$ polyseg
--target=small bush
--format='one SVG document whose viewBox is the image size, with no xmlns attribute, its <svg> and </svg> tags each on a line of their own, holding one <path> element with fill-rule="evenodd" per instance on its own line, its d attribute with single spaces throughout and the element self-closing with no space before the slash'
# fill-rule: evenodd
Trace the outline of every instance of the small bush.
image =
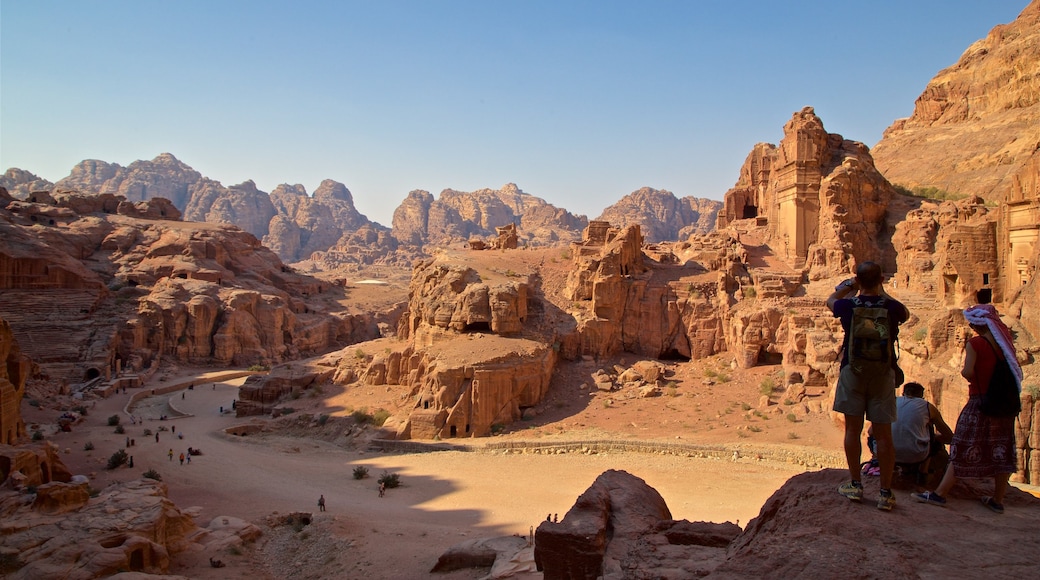
<svg viewBox="0 0 1040 580">
<path fill-rule="evenodd" d="M 750 425 L 749 427 L 748 425 L 748 430 L 752 432 L 757 433 L 762 431 L 761 427 L 760 427 L 756 425 Z"/>
<path fill-rule="evenodd" d="M 744 295 L 745 297 L 753 299 L 757 297 L 757 292 L 755 288 L 753 287 L 748 287 L 744 289 Z"/>
<path fill-rule="evenodd" d="M 162 481 L 162 477 L 158 472 L 153 469 L 149 469 L 149 470 L 143 473 L 143 477 L 152 479 L 156 481 Z"/>
<path fill-rule="evenodd" d="M 145 428 L 143 431 L 143 436 L 149 436 L 153 434 L 151 430 L 152 429 Z"/>
<path fill-rule="evenodd" d="M 328 414 L 321 414 L 318 419 L 317 422 L 319 426 L 325 426 L 328 421 L 330 417 Z"/>
<path fill-rule="evenodd" d="M 747 411 L 751 410 L 752 406 L 746 402 L 742 402 L 741 405 L 742 410 Z"/>
<path fill-rule="evenodd" d="M 1035 384 L 1025 385 L 1025 390 L 1031 395 L 1034 401 L 1040 399 L 1040 386 Z"/>
<path fill-rule="evenodd" d="M 775 388 L 776 384 L 772 377 L 764 377 L 760 384 L 760 394 L 767 396 L 770 396 L 773 392 Z"/>
<path fill-rule="evenodd" d="M 794 423 L 798 422 L 797 416 L 793 413 L 789 413 L 785 416 L 787 420 Z"/>
<path fill-rule="evenodd" d="M 791 440 L 795 440 L 799 438 L 799 436 L 794 432 L 789 432 L 787 436 L 787 438 Z"/>
<path fill-rule="evenodd" d="M 355 480 L 359 480 L 363 479 L 368 476 L 369 470 L 366 466 L 360 465 L 353 468 L 353 477 Z"/>
<path fill-rule="evenodd" d="M 39 401 L 35 399 L 29 399 L 28 402 L 29 405 L 38 409 L 41 405 Z"/>
<path fill-rule="evenodd" d="M 916 329 L 913 335 L 913 339 L 918 342 L 922 342 L 928 335 L 928 331 L 926 327 L 923 327 Z"/>
<path fill-rule="evenodd" d="M 357 348 L 355 352 L 355 356 L 358 360 L 362 360 L 366 358 L 366 354 L 361 348 Z"/>
<path fill-rule="evenodd" d="M 394 488 L 399 487 L 400 484 L 399 475 L 395 473 L 391 473 L 387 471 L 383 471 L 379 478 L 377 482 L 381 484 L 384 484 L 386 488 Z"/>
<path fill-rule="evenodd" d="M 39 441 L 44 439 L 44 436 L 42 432 L 38 430 L 34 430 L 31 437 L 32 441 Z"/>
<path fill-rule="evenodd" d="M 114 431 L 117 434 L 125 434 L 125 430 L 124 426 L 121 425 L 117 425 Z"/>
<path fill-rule="evenodd" d="M 264 372 L 269 371 L 269 366 L 259 364 L 255 364 L 250 366 L 247 370 L 253 372 Z"/>
<path fill-rule="evenodd" d="M 83 449 L 86 451 L 91 451 L 95 449 L 94 443 L 90 442 L 86 442 L 84 445 Z"/>
<path fill-rule="evenodd" d="M 107 420 L 107 425 L 110 426 L 115 426 L 120 424 L 120 417 L 117 415 L 111 415 Z"/>
<path fill-rule="evenodd" d="M 100 495 L 100 491 L 99 489 L 88 486 L 88 494 L 90 498 L 96 498 Z"/>
<path fill-rule="evenodd" d="M 107 464 L 107 468 L 111 470 L 119 467 L 122 465 L 126 464 L 129 458 L 127 453 L 123 450 L 118 450 L 110 456 Z"/>
<path fill-rule="evenodd" d="M 730 381 L 731 377 L 728 375 L 723 373 L 719 373 L 717 376 L 717 380 L 721 383 L 726 383 Z"/>
</svg>

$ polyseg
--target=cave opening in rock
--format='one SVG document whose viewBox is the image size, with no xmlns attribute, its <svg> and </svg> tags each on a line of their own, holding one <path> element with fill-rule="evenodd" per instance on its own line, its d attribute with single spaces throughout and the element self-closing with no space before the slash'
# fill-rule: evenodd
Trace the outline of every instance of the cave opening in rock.
<svg viewBox="0 0 1040 580">
<path fill-rule="evenodd" d="M 657 357 L 661 360 L 669 360 L 674 361 L 689 362 L 691 358 L 682 354 L 676 349 L 672 348 L 664 351 Z"/>
<path fill-rule="evenodd" d="M 758 215 L 758 210 L 757 206 L 753 205 L 745 205 L 743 208 L 742 218 L 747 219 L 756 218 Z"/>
<path fill-rule="evenodd" d="M 480 333 L 478 332 L 490 333 L 491 331 L 490 323 L 485 321 L 481 322 L 476 322 L 470 323 L 465 326 L 463 330 L 464 333 Z"/>
</svg>

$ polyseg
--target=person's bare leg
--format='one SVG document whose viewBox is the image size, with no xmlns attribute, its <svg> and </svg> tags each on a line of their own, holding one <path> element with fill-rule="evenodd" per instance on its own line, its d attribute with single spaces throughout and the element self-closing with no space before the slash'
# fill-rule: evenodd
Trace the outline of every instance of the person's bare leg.
<svg viewBox="0 0 1040 580">
<path fill-rule="evenodd" d="M 933 493 L 935 493 L 943 497 L 950 491 L 956 482 L 956 477 L 954 474 L 954 467 L 952 463 L 950 463 L 940 483 Z"/>
<path fill-rule="evenodd" d="M 892 482 L 895 463 L 895 452 L 891 428 L 891 424 L 887 424 L 873 423 L 873 432 L 877 447 L 877 454 L 880 473 L 880 487 L 883 489 L 891 489 Z"/>
<path fill-rule="evenodd" d="M 1003 504 L 1006 492 L 1008 488 L 1009 473 L 1003 474 L 994 474 L 994 493 L 993 500 L 999 504 Z"/>
<path fill-rule="evenodd" d="M 860 462 L 862 451 L 862 446 L 861 437 L 865 419 L 861 416 L 854 416 L 845 414 L 845 423 L 844 448 L 848 464 L 850 476 L 853 481 L 859 481 L 861 477 L 860 470 Z M 891 445 L 891 432 L 889 429 L 889 442 Z"/>
</svg>

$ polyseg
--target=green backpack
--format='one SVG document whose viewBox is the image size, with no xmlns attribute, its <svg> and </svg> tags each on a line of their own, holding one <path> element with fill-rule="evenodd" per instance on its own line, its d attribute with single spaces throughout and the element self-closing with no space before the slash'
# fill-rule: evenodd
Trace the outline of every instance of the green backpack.
<svg viewBox="0 0 1040 580">
<path fill-rule="evenodd" d="M 881 298 L 872 306 L 865 306 L 863 301 L 858 296 L 850 299 L 853 303 L 852 317 L 847 344 L 847 360 L 854 373 L 859 374 L 881 373 L 892 367 L 894 351 L 893 346 L 893 331 L 889 318 L 890 314 L 885 304 L 885 299 Z"/>
</svg>

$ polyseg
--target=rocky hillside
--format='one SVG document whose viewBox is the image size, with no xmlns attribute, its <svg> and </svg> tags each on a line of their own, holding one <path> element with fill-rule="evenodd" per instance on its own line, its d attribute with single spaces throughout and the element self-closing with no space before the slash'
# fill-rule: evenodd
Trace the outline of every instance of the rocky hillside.
<svg viewBox="0 0 1040 580">
<path fill-rule="evenodd" d="M 917 100 L 911 117 L 894 121 L 872 152 L 878 167 L 892 183 L 910 187 L 934 187 L 954 193 L 977 195 L 991 201 L 1000 201 L 1011 184 L 1012 177 L 1040 148 L 1040 48 L 1040 0 L 1033 0 L 1012 23 L 995 27 L 987 36 L 968 47 L 957 63 L 939 72 L 928 84 Z"/>
<path fill-rule="evenodd" d="M 496 228 L 512 224 L 517 226 L 520 245 L 549 245 L 579 240 L 582 229 L 587 225 L 587 219 L 551 205 L 544 200 L 521 191 L 515 184 L 510 183 L 497 190 L 483 189 L 472 192 L 463 192 L 450 189 L 443 190 L 437 200 L 428 192 L 420 190 L 412 191 L 395 211 L 393 218 L 393 236 L 403 244 L 441 246 L 466 241 L 472 238 L 487 238 L 496 236 Z"/>
<path fill-rule="evenodd" d="M 721 201 L 691 197 L 677 198 L 672 192 L 644 187 L 624 197 L 614 204 L 606 208 L 596 220 L 608 222 L 619 227 L 639 224 L 646 242 L 651 243 L 684 239 L 695 234 L 705 234 L 714 230 L 717 215 L 722 206 Z"/>
<path fill-rule="evenodd" d="M 47 180 L 41 178 L 30 172 L 16 168 L 10 168 L 2 175 L 0 175 L 0 187 L 6 188 L 10 195 L 16 199 L 27 199 L 32 191 L 50 191 L 55 185 Z"/>
<path fill-rule="evenodd" d="M 57 191 L 53 195 L 36 193 L 27 201 L 14 200 L 0 188 L 0 265 L 0 316 L 8 321 L 24 352 L 53 378 L 75 382 L 103 376 L 122 368 L 143 371 L 165 358 L 198 363 L 214 362 L 237 365 L 268 364 L 379 336 L 380 312 L 351 312 L 344 284 L 300 275 L 285 265 L 255 237 L 232 225 L 180 222 L 180 213 L 161 197 L 135 203 L 115 194 L 86 195 Z"/>
</svg>

